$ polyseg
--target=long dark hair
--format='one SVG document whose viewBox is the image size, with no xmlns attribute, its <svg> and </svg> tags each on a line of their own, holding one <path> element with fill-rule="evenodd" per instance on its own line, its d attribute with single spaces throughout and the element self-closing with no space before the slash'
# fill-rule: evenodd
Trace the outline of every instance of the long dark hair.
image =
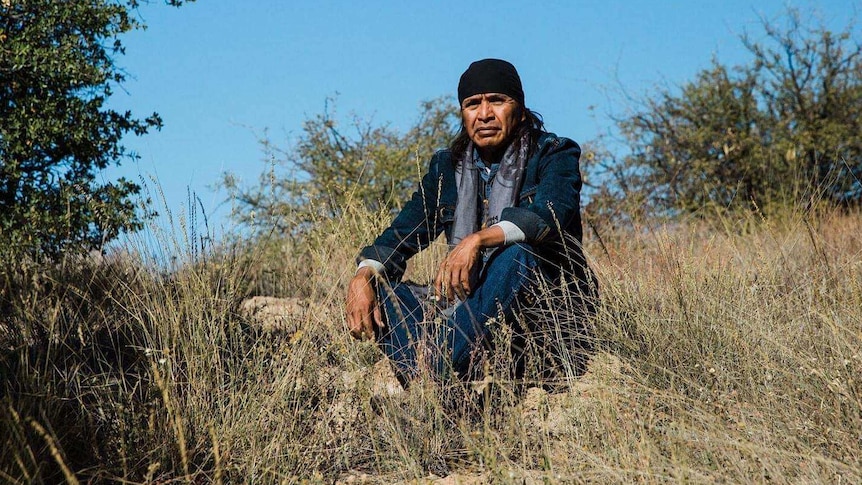
<svg viewBox="0 0 862 485">
<path fill-rule="evenodd" d="M 542 116 L 539 113 L 519 105 L 517 109 L 524 109 L 526 115 L 524 120 L 520 122 L 513 139 L 519 141 L 525 132 L 529 132 L 529 139 L 530 147 L 528 151 L 528 156 L 532 155 L 536 148 L 538 136 L 544 129 L 544 124 Z M 450 144 L 449 149 L 453 156 L 455 162 L 461 162 L 466 152 L 467 147 L 471 141 L 463 124 L 463 117 L 461 127 L 459 132 Z"/>
</svg>

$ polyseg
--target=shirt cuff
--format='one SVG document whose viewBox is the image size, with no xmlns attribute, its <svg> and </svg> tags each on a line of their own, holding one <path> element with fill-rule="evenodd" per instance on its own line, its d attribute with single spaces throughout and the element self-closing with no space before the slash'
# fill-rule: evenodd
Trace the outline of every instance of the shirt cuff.
<svg viewBox="0 0 862 485">
<path fill-rule="evenodd" d="M 509 221 L 504 220 L 492 225 L 491 227 L 500 227 L 504 233 L 504 245 L 507 245 L 526 240 L 526 234 L 515 224 Z"/>
<path fill-rule="evenodd" d="M 370 267 L 376 272 L 374 273 L 383 274 L 384 272 L 384 266 L 381 262 L 371 259 L 363 259 L 358 265 L 356 272 L 365 267 Z"/>
</svg>

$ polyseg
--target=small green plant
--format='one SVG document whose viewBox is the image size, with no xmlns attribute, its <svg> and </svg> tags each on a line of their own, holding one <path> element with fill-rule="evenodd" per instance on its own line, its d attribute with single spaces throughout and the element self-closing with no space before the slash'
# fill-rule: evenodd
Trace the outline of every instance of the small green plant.
<svg viewBox="0 0 862 485">
<path fill-rule="evenodd" d="M 261 142 L 268 165 L 255 186 L 247 186 L 235 174 L 225 174 L 223 181 L 234 207 L 233 216 L 235 220 L 264 234 L 274 230 L 277 235 L 287 235 L 307 226 L 311 221 L 340 216 L 343 207 L 358 204 L 373 211 L 398 209 L 413 192 L 427 161 L 436 150 L 447 145 L 455 130 L 457 110 L 442 98 L 423 102 L 416 122 L 405 132 L 401 133 L 384 124 L 378 125 L 357 116 L 343 129 L 339 124 L 332 100 L 328 100 L 324 112 L 305 121 L 302 134 L 296 143 L 282 149 L 266 137 Z"/>
<path fill-rule="evenodd" d="M 792 10 L 778 22 L 763 21 L 762 34 L 742 36 L 742 42 L 752 56 L 748 63 L 730 67 L 717 61 L 681 86 L 661 89 L 642 98 L 617 124 L 626 149 L 624 153 L 602 150 L 599 144 L 586 152 L 583 163 L 593 192 L 587 210 L 595 218 L 628 223 L 645 212 L 654 215 L 696 215 L 703 219 L 715 219 L 717 214 L 751 211 L 773 214 L 798 205 L 819 202 L 834 206 L 858 205 L 862 199 L 862 137 L 857 120 L 862 118 L 862 49 L 858 29 L 851 23 L 838 33 L 813 23 L 809 16 Z"/>
<path fill-rule="evenodd" d="M 14 259 L 21 256 L 59 258 L 70 253 L 81 253 L 100 248 L 123 232 L 137 230 L 150 214 L 147 210 L 137 212 L 135 199 L 141 188 L 126 178 L 104 183 L 98 175 L 104 168 L 135 156 L 122 146 L 121 139 L 126 134 L 143 135 L 150 129 L 162 127 L 162 119 L 155 113 L 144 119 L 105 106 L 113 90 L 125 80 L 126 74 L 115 62 L 115 57 L 124 54 L 120 35 L 143 26 L 134 14 L 138 1 L 119 2 L 111 1 L 69 2 L 57 0 L 18 0 L 0 2 L 0 169 L 0 257 Z M 169 0 L 168 4 L 179 6 L 183 1 Z"/>
</svg>

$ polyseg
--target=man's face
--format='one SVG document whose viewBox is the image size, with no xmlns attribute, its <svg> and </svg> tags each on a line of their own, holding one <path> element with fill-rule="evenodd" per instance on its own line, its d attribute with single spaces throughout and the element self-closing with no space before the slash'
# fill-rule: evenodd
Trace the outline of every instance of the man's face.
<svg viewBox="0 0 862 485">
<path fill-rule="evenodd" d="M 507 146 L 519 124 L 525 117 L 524 111 L 515 100 L 507 95 L 498 93 L 484 93 L 465 98 L 461 105 L 462 121 L 468 135 L 476 147 L 481 151 L 499 152 Z"/>
</svg>

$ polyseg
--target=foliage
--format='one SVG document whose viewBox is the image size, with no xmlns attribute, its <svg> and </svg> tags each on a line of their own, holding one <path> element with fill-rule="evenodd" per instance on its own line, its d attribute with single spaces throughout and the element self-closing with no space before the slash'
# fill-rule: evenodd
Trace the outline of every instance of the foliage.
<svg viewBox="0 0 862 485">
<path fill-rule="evenodd" d="M 764 21 L 765 41 L 746 35 L 741 40 L 753 57 L 750 63 L 732 68 L 714 61 L 711 67 L 698 73 L 695 79 L 676 90 L 664 89 L 644 101 L 636 112 L 619 120 L 618 125 L 630 151 L 628 155 L 604 156 L 585 166 L 595 181 L 607 182 L 599 190 L 590 209 L 607 214 L 633 201 L 630 207 L 622 208 L 629 215 L 645 208 L 658 214 L 711 213 L 715 210 L 755 209 L 766 213 L 777 207 L 821 197 L 833 204 L 859 204 L 862 200 L 862 48 L 853 24 L 836 34 L 823 27 L 811 27 L 802 23 L 798 12 L 790 11 L 786 29 Z"/>
<path fill-rule="evenodd" d="M 157 113 L 143 119 L 105 107 L 113 88 L 124 81 L 125 73 L 115 63 L 115 56 L 123 54 L 123 47 L 118 38 L 121 34 L 143 26 L 133 15 L 137 1 L 122 2 L 108 1 L 15 0 L 0 2 L 0 245 L 21 254 L 56 256 L 65 251 L 84 251 L 102 246 L 121 232 L 139 229 L 143 215 L 137 212 L 133 198 L 141 188 L 124 178 L 107 183 L 98 178 L 99 171 L 132 155 L 120 143 L 124 133 L 142 135 L 152 128 L 160 128 L 162 123 Z M 169 0 L 168 4 L 178 6 L 181 1 Z"/>
<path fill-rule="evenodd" d="M 275 228 L 280 235 L 290 233 L 300 225 L 316 219 L 339 215 L 342 207 L 357 203 L 373 211 L 399 208 L 414 190 L 427 161 L 435 150 L 445 147 L 453 134 L 458 119 L 455 108 L 441 98 L 422 102 L 418 119 L 404 134 L 386 125 L 377 125 L 355 116 L 348 128 L 354 135 L 347 134 L 339 128 L 334 109 L 327 106 L 323 113 L 305 121 L 302 134 L 296 143 L 285 149 L 277 147 L 266 136 L 261 142 L 270 167 L 260 178 L 258 186 L 242 187 L 234 174 L 226 174 L 223 181 L 236 205 L 232 214 L 238 222 L 266 231 Z"/>
</svg>

